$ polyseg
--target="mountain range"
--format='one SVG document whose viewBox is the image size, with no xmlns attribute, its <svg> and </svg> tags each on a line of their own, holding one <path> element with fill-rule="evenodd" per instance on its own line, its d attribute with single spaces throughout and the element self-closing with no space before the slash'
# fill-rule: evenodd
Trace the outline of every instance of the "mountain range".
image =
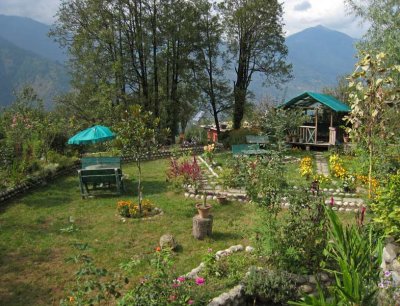
<svg viewBox="0 0 400 306">
<path fill-rule="evenodd" d="M 50 26 L 41 23 L 28 18 L 0 15 L 0 106 L 9 105 L 14 99 L 13 92 L 26 84 L 31 84 L 44 99 L 47 107 L 51 108 L 53 99 L 58 93 L 69 91 L 69 80 L 64 64 L 67 58 L 61 49 L 48 35 Z M 338 77 L 351 72 L 354 68 L 356 51 L 355 46 L 356 40 L 343 33 L 332 30 L 322 26 L 316 26 L 287 37 L 286 42 L 289 51 L 288 60 L 293 66 L 293 78 L 290 82 L 281 85 L 279 89 L 264 86 L 262 75 L 255 75 L 251 84 L 250 89 L 258 101 L 265 96 L 271 96 L 280 101 L 285 100 L 305 91 L 321 91 L 323 87 L 335 86 Z M 228 78 L 232 78 L 233 70 L 226 72 Z"/>
</svg>

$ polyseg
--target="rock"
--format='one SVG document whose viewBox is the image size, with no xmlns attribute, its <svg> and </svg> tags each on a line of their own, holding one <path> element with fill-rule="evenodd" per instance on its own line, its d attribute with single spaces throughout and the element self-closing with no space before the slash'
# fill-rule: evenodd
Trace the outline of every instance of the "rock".
<svg viewBox="0 0 400 306">
<path fill-rule="evenodd" d="M 189 193 L 185 192 L 184 195 L 187 199 L 189 197 Z"/>
<path fill-rule="evenodd" d="M 249 253 L 253 253 L 255 251 L 254 247 L 248 246 L 246 246 L 245 251 Z"/>
<path fill-rule="evenodd" d="M 339 209 L 336 207 L 332 207 L 332 210 L 337 211 Z"/>
<path fill-rule="evenodd" d="M 159 243 L 161 248 L 163 249 L 167 248 L 173 250 L 175 250 L 177 246 L 177 244 L 174 238 L 171 234 L 166 234 L 162 236 L 161 237 Z"/>
<path fill-rule="evenodd" d="M 400 262 L 396 259 L 394 259 L 391 265 L 391 270 L 393 270 L 399 272 L 400 272 Z"/>
<path fill-rule="evenodd" d="M 234 245 L 227 249 L 227 251 L 235 252 L 242 251 L 244 249 L 242 245 Z"/>
<path fill-rule="evenodd" d="M 308 294 L 313 292 L 314 290 L 312 286 L 307 284 L 303 284 L 305 285 L 301 285 L 299 288 L 299 290 L 300 292 Z"/>
<path fill-rule="evenodd" d="M 319 277 L 322 282 L 325 282 L 329 281 L 329 277 L 328 274 L 327 274 L 323 272 L 321 272 L 320 274 L 319 272 Z"/>
<path fill-rule="evenodd" d="M 395 251 L 398 247 L 393 244 L 390 243 L 385 246 L 383 250 L 382 256 L 386 263 L 389 263 L 393 261 L 397 256 L 397 252 Z"/>
<path fill-rule="evenodd" d="M 395 286 L 399 286 L 400 284 L 400 276 L 399 272 L 393 271 L 392 272 L 392 279 L 395 285 Z"/>
<path fill-rule="evenodd" d="M 317 284 L 317 280 L 316 280 L 315 276 L 311 275 L 308 279 L 309 283 L 313 284 Z"/>
</svg>

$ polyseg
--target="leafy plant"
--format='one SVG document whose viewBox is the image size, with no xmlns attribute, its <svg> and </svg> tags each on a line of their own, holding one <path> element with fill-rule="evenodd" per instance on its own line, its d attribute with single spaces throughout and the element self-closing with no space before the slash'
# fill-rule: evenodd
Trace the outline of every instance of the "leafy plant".
<svg viewBox="0 0 400 306">
<path fill-rule="evenodd" d="M 327 258 L 331 263 L 331 268 L 326 268 L 326 270 L 334 275 L 335 279 L 335 284 L 332 291 L 336 299 L 342 303 L 347 303 L 351 305 L 376 305 L 376 293 L 377 289 L 376 285 L 379 279 L 379 266 L 382 260 L 381 253 L 383 248 L 381 239 L 374 239 L 372 228 L 365 232 L 360 228 L 353 226 L 344 228 L 337 215 L 332 210 L 326 209 L 327 214 L 330 222 L 329 232 L 329 242 L 324 252 Z"/>
<path fill-rule="evenodd" d="M 254 300 L 254 305 L 257 300 L 264 303 L 271 302 L 278 304 L 283 304 L 292 299 L 297 298 L 297 288 L 295 283 L 288 273 L 280 270 L 258 270 L 254 267 L 252 267 L 249 274 L 244 281 L 245 293 Z"/>
<path fill-rule="evenodd" d="M 158 130 L 159 118 L 155 118 L 151 112 L 143 110 L 139 105 L 135 105 L 122 113 L 121 121 L 116 125 L 117 135 L 117 146 L 120 146 L 124 153 L 132 154 L 138 169 L 138 202 L 139 212 L 142 213 L 142 190 L 141 181 L 142 173 L 141 162 L 145 155 L 149 153 L 157 150 L 157 140 L 168 133 L 168 130 Z"/>
<path fill-rule="evenodd" d="M 373 211 L 374 215 L 373 221 L 382 227 L 385 235 L 388 236 L 393 236 L 396 240 L 400 240 L 400 209 L 399 205 L 400 193 L 400 170 L 395 174 L 390 176 L 386 187 L 380 189 L 377 197 L 371 206 L 371 210 Z"/>
</svg>

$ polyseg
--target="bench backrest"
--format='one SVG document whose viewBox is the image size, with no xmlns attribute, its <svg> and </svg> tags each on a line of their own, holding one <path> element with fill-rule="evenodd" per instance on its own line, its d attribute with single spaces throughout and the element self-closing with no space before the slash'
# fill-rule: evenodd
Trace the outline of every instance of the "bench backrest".
<svg viewBox="0 0 400 306">
<path fill-rule="evenodd" d="M 236 145 L 232 145 L 232 151 L 233 155 L 236 155 L 243 154 L 243 151 L 248 150 L 255 150 L 259 149 L 259 145 L 257 144 L 240 144 Z"/>
<path fill-rule="evenodd" d="M 91 166 L 98 165 L 106 165 L 107 168 L 121 168 L 121 158 L 119 157 L 84 157 L 81 159 L 82 169 L 84 169 Z"/>
<path fill-rule="evenodd" d="M 247 135 L 246 138 L 246 142 L 249 144 L 267 144 L 268 142 L 268 138 L 269 137 L 265 136 Z"/>
<path fill-rule="evenodd" d="M 113 169 L 102 169 L 88 170 L 82 169 L 84 170 L 78 170 L 79 177 L 82 182 L 85 183 L 115 183 L 116 181 L 121 179 L 122 173 L 121 169 L 117 168 Z"/>
</svg>

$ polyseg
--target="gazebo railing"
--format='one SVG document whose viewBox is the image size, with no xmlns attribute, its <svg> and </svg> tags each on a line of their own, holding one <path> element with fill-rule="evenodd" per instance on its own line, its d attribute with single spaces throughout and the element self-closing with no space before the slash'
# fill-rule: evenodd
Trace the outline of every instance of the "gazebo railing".
<svg viewBox="0 0 400 306">
<path fill-rule="evenodd" d="M 316 143 L 316 127 L 314 126 L 300 126 L 299 129 L 299 137 L 306 143 Z"/>
</svg>

